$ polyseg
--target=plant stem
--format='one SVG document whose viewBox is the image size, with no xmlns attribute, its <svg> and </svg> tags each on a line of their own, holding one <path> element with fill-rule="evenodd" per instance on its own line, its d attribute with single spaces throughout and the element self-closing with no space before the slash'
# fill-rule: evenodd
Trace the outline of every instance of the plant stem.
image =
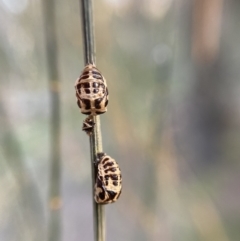
<svg viewBox="0 0 240 241">
<path fill-rule="evenodd" d="M 50 213 L 49 217 L 48 238 L 49 241 L 61 241 L 61 224 L 60 220 L 61 216 L 60 212 L 61 202 L 60 187 L 61 173 L 60 150 L 60 101 L 59 88 L 60 84 L 59 80 L 58 63 L 57 39 L 55 19 L 55 8 L 56 10 L 55 0 L 43 0 L 43 9 L 44 21 L 45 39 L 46 49 L 47 65 L 48 69 L 47 73 L 49 81 L 49 85 L 51 101 L 50 132 L 50 172 L 49 195 L 49 199 Z"/>
<path fill-rule="evenodd" d="M 94 33 L 93 14 L 92 15 L 93 7 L 92 0 L 80 0 L 81 7 L 82 13 L 82 25 L 84 45 L 84 56 L 85 64 L 95 64 L 96 61 L 95 52 Z M 90 149 L 91 155 L 92 177 L 92 190 L 94 196 L 94 188 L 96 177 L 95 169 L 94 164 L 95 159 L 98 152 L 102 152 L 102 142 L 100 126 L 100 120 L 99 116 L 94 116 L 93 119 L 95 123 L 93 133 L 90 137 Z M 105 241 L 105 221 L 104 210 L 103 206 L 96 203 L 93 198 L 93 209 L 94 227 L 94 231 L 95 241 Z"/>
</svg>

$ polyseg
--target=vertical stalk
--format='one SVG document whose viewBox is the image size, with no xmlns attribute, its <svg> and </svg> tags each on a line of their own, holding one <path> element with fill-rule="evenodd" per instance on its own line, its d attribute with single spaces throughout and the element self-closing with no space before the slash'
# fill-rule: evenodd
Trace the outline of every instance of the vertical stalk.
<svg viewBox="0 0 240 241">
<path fill-rule="evenodd" d="M 84 56 L 85 64 L 95 64 L 96 60 L 95 53 L 94 32 L 93 15 L 92 13 L 93 9 L 93 5 L 92 0 L 80 0 L 81 7 L 82 13 L 82 28 L 83 32 L 84 50 Z M 94 167 L 94 163 L 96 156 L 97 152 L 102 152 L 102 142 L 100 126 L 100 120 L 99 116 L 95 116 L 94 119 L 95 124 L 94 128 L 93 133 L 90 137 L 90 149 L 91 155 L 92 177 L 92 190 L 94 196 L 94 186 L 96 178 L 95 168 Z M 105 241 L 105 221 L 104 210 L 103 206 L 96 203 L 93 198 L 93 211 L 94 227 L 94 231 L 95 241 Z"/>
<path fill-rule="evenodd" d="M 50 94 L 51 102 L 50 101 L 51 106 L 50 111 L 51 111 L 50 122 L 50 173 L 49 196 L 49 204 L 50 210 L 48 230 L 48 241 L 61 241 L 60 209 L 61 202 L 60 193 L 61 168 L 60 157 L 60 105 L 59 86 L 58 63 L 57 39 L 55 19 L 56 18 L 55 13 L 56 7 L 55 0 L 43 0 L 44 30 L 45 28 L 45 39 L 47 59 L 47 63 L 48 71 L 47 73 L 49 81 Z"/>
</svg>

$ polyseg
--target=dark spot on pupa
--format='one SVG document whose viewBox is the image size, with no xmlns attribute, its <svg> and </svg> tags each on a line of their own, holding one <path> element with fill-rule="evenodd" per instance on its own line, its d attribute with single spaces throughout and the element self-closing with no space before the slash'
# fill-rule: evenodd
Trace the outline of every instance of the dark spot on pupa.
<svg viewBox="0 0 240 241">
<path fill-rule="evenodd" d="M 118 175 L 114 174 L 110 175 L 112 180 L 118 180 Z"/>
<path fill-rule="evenodd" d="M 85 88 L 90 88 L 90 83 L 82 83 L 82 86 Z"/>
<path fill-rule="evenodd" d="M 88 72 L 86 75 L 82 75 L 81 77 L 81 81 L 83 79 L 85 79 L 89 78 Z"/>
<path fill-rule="evenodd" d="M 92 86 L 95 88 L 98 88 L 99 87 L 99 83 L 95 82 L 94 82 Z"/>
<path fill-rule="evenodd" d="M 102 167 L 105 169 L 108 167 L 113 166 L 115 164 L 112 162 L 108 162 Z"/>
<path fill-rule="evenodd" d="M 108 157 L 104 159 L 102 163 L 103 164 L 105 164 L 107 160 L 108 162 L 109 158 Z"/>
<path fill-rule="evenodd" d="M 99 193 L 99 198 L 102 200 L 106 199 L 105 198 L 105 191 L 104 193 L 103 189 L 101 193 Z"/>
<path fill-rule="evenodd" d="M 90 89 L 85 89 L 86 94 L 90 94 L 91 93 Z"/>
<path fill-rule="evenodd" d="M 82 101 L 85 105 L 86 110 L 87 109 L 90 109 L 91 107 L 90 100 L 86 99 L 82 99 Z"/>
<path fill-rule="evenodd" d="M 99 109 L 102 107 L 100 105 L 103 99 L 104 98 L 99 98 L 95 100 L 95 108 Z"/>
<path fill-rule="evenodd" d="M 107 191 L 111 200 L 113 200 L 115 197 L 117 193 L 112 191 Z"/>
</svg>

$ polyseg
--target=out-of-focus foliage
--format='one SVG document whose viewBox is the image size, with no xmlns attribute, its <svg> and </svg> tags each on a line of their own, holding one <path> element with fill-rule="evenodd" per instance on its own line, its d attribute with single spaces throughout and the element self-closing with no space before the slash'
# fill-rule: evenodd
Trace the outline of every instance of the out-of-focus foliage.
<svg viewBox="0 0 240 241">
<path fill-rule="evenodd" d="M 94 10 L 97 56 L 97 65 L 107 80 L 110 93 L 108 112 L 101 117 L 104 151 L 115 158 L 121 166 L 123 178 L 123 193 L 116 204 L 106 206 L 107 220 L 107 240 L 150 241 L 193 241 L 235 241 L 240 239 L 240 174 L 240 102 L 239 93 L 240 89 L 239 14 L 240 4 L 238 0 L 179 0 L 101 0 L 94 2 Z M 21 241 L 46 240 L 48 229 L 49 211 L 52 206 L 48 203 L 50 143 L 49 129 L 50 103 L 49 85 L 47 77 L 46 54 L 41 0 L 0 0 L 0 75 L 1 79 L 0 98 L 0 241 Z M 92 204 L 89 144 L 88 138 L 80 129 L 85 116 L 81 115 L 75 101 L 74 84 L 83 67 L 83 56 L 79 2 L 59 0 L 56 9 L 57 38 L 59 75 L 61 83 L 61 114 L 62 204 L 61 208 L 62 224 L 62 241 L 93 240 Z"/>
</svg>

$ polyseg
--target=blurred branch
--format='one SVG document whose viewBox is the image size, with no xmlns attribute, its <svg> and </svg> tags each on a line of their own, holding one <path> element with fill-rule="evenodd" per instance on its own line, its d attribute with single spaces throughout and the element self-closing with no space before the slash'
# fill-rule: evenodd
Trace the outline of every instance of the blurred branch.
<svg viewBox="0 0 240 241">
<path fill-rule="evenodd" d="M 219 212 L 219 211 L 211 199 L 204 191 L 201 187 L 200 188 L 199 192 L 203 191 L 202 192 L 202 200 L 195 200 L 188 204 L 188 208 L 194 225 L 199 234 L 200 238 L 200 240 L 207 241 L 217 240 L 220 241 L 230 241 L 224 226 L 224 223 Z"/>
<path fill-rule="evenodd" d="M 27 238 L 23 235 L 27 233 L 27 230 L 31 230 L 32 238 L 37 241 L 43 241 L 44 221 L 43 208 L 39 191 L 35 182 L 29 172 L 29 170 L 25 165 L 23 152 L 21 146 L 21 144 L 16 136 L 8 116 L 8 114 L 1 97 L 0 98 L 0 117 L 1 127 L 0 146 L 5 160 L 0 159 L 1 168 L 1 172 L 4 173 L 4 176 L 9 176 L 10 172 L 13 176 L 16 184 L 16 189 L 14 189 L 14 194 L 17 194 L 14 203 L 13 211 L 19 205 L 20 209 L 16 212 L 11 213 L 13 210 L 6 210 L 8 216 L 11 214 L 11 218 L 21 231 L 21 237 Z M 8 181 L 4 194 L 13 184 Z M 13 223 L 8 223 L 9 227 L 12 231 L 14 226 Z M 5 164 L 7 168 L 2 168 Z M 8 197 L 5 198 L 9 201 Z M 1 177 L 1 182 L 3 179 Z M 4 203 L 4 200 L 1 201 Z M 21 221 L 24 220 L 24 223 Z"/>
<path fill-rule="evenodd" d="M 83 32 L 84 48 L 84 52 L 85 64 L 91 63 L 95 65 L 95 51 L 94 34 L 93 17 L 92 10 L 93 12 L 92 0 L 82 0 L 80 1 L 82 13 L 82 26 Z M 100 120 L 99 116 L 95 116 L 94 119 L 95 125 L 93 133 L 90 137 L 90 145 L 92 168 L 92 190 L 94 196 L 94 187 L 96 176 L 94 165 L 95 158 L 97 153 L 102 151 L 102 142 L 100 126 Z M 105 223 L 104 210 L 103 206 L 96 203 L 93 198 L 94 231 L 95 239 L 97 241 L 105 241 Z"/>
<path fill-rule="evenodd" d="M 193 56 L 197 61 L 202 62 L 206 61 L 209 62 L 213 61 L 217 56 L 219 48 L 221 19 L 222 17 L 223 0 L 195 0 L 194 8 L 193 13 L 193 33 L 192 52 Z"/>
<path fill-rule="evenodd" d="M 61 168 L 60 157 L 60 102 L 59 87 L 58 62 L 57 39 L 55 19 L 56 18 L 55 13 L 56 6 L 54 0 L 43 0 L 44 27 L 45 29 L 45 38 L 47 57 L 48 76 L 49 82 L 51 102 L 51 106 L 50 135 L 51 140 L 50 145 L 51 145 L 50 154 L 50 185 L 49 196 L 50 214 L 48 240 L 51 241 L 61 241 L 60 212 L 60 206 L 61 202 L 60 193 Z"/>
</svg>

